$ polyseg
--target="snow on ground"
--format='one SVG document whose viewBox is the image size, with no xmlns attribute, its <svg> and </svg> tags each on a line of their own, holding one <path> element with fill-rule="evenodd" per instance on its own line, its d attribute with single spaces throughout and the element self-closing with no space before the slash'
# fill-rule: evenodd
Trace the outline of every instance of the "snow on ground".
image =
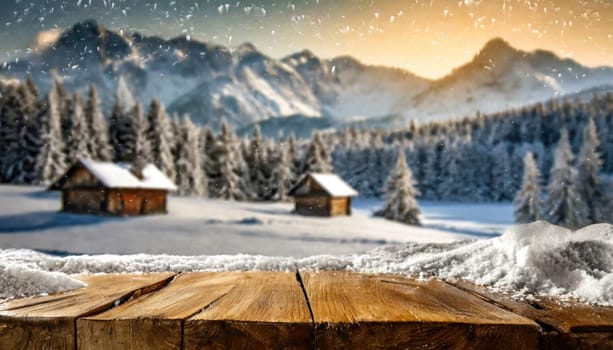
<svg viewBox="0 0 613 350">
<path fill-rule="evenodd" d="M 421 203 L 425 227 L 417 228 L 371 217 L 371 211 L 382 203 L 375 200 L 356 200 L 353 217 L 331 218 L 310 218 L 290 214 L 291 203 L 249 203 L 190 198 L 169 198 L 169 215 L 129 218 L 100 217 L 59 213 L 59 195 L 30 187 L 0 186 L 0 299 L 54 292 L 78 287 L 82 284 L 68 275 L 79 273 L 102 273 L 222 270 L 259 270 L 292 271 L 296 269 L 325 270 L 335 269 L 449 279 L 463 279 L 514 293 L 519 297 L 542 294 L 577 298 L 604 305 L 613 305 L 613 226 L 604 224 L 591 226 L 575 232 L 542 222 L 511 227 L 512 209 L 509 204 L 487 204 Z"/>
<path fill-rule="evenodd" d="M 477 238 L 494 237 L 503 232 L 512 222 L 512 207 L 507 204 L 449 204 L 423 203 L 425 227 L 413 227 L 370 216 L 371 212 L 382 203 L 376 200 L 356 200 L 352 217 L 321 218 L 305 217 L 291 214 L 292 203 L 251 203 L 195 198 L 169 197 L 169 215 L 121 218 L 59 213 L 60 204 L 59 193 L 46 192 L 36 187 L 0 186 L 0 248 L 26 248 L 61 254 L 133 254 L 137 253 L 193 255 L 230 254 L 251 254 L 300 257 L 318 254 L 339 254 L 360 252 L 384 245 L 410 241 L 417 242 L 446 242 Z"/>
<path fill-rule="evenodd" d="M 86 273 L 106 273 L 180 271 L 270 270 L 275 271 L 316 270 L 346 270 L 374 273 L 390 273 L 424 278 L 433 277 L 450 280 L 462 279 L 489 286 L 499 290 L 513 292 L 518 298 L 536 295 L 550 295 L 576 298 L 589 302 L 604 305 L 613 305 L 613 226 L 606 224 L 593 225 L 574 232 L 542 221 L 527 225 L 513 226 L 501 236 L 487 240 L 462 241 L 449 243 L 405 243 L 382 247 L 363 253 L 339 255 L 321 255 L 302 258 L 256 256 L 252 255 L 184 256 L 158 255 L 106 255 L 57 257 L 30 250 L 5 249 L 0 252 L 0 299 L 62 290 L 76 287 L 78 282 L 67 274 Z"/>
</svg>

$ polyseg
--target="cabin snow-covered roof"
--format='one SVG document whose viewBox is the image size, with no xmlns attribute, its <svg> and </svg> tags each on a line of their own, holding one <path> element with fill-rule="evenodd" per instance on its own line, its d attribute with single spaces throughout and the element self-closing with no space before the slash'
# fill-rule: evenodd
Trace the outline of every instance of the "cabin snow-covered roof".
<svg viewBox="0 0 613 350">
<path fill-rule="evenodd" d="M 310 177 L 314 181 L 328 194 L 333 197 L 353 197 L 358 195 L 359 193 L 337 175 L 329 173 L 309 173 L 301 178 L 293 188 L 289 192 L 290 195 L 295 195 L 306 194 L 305 191 L 306 179 Z"/>
<path fill-rule="evenodd" d="M 84 167 L 95 176 L 102 185 L 108 188 L 154 189 L 155 190 L 163 190 L 174 191 L 178 189 L 173 182 L 158 169 L 155 165 L 151 164 L 146 165 L 142 171 L 142 180 L 130 171 L 130 165 L 125 163 L 119 164 L 108 162 L 95 161 L 90 159 L 80 159 L 78 163 Z M 51 187 L 61 187 L 61 183 L 65 177 L 64 176 Z"/>
</svg>

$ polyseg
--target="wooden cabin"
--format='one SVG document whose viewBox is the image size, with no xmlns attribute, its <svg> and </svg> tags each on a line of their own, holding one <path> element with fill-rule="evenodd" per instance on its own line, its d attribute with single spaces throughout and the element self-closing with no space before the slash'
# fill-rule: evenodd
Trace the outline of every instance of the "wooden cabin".
<svg viewBox="0 0 613 350">
<path fill-rule="evenodd" d="M 167 213 L 167 191 L 176 191 L 176 187 L 158 168 L 151 164 L 145 166 L 139 174 L 132 173 L 128 164 L 118 164 L 82 159 L 74 165 L 49 188 L 62 191 L 62 211 L 76 213 L 87 213 L 103 215 L 139 215 Z"/>
<path fill-rule="evenodd" d="M 295 197 L 295 213 L 312 216 L 334 216 L 351 215 L 351 199 L 359 193 L 335 174 L 310 173 L 302 177 L 293 188 L 289 191 L 288 195 Z"/>
</svg>

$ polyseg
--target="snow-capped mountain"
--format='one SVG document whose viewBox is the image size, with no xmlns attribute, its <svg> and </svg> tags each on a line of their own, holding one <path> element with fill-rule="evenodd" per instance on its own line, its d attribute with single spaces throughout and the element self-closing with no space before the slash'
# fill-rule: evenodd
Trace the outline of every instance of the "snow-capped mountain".
<svg viewBox="0 0 613 350">
<path fill-rule="evenodd" d="M 502 39 L 496 38 L 487 43 L 472 61 L 456 69 L 449 75 L 432 83 L 430 87 L 415 97 L 400 102 L 401 106 L 427 120 L 445 117 L 461 117 L 478 111 L 489 113 L 527 105 L 559 96 L 574 94 L 596 87 L 613 83 L 613 67 L 588 68 L 570 59 L 561 59 L 551 52 L 539 50 L 530 53 L 515 49 Z"/>
<path fill-rule="evenodd" d="M 171 113 L 188 114 L 198 123 L 216 127 L 223 117 L 238 128 L 266 121 L 266 125 L 309 124 L 309 119 L 323 117 L 326 121 L 313 122 L 313 127 L 343 125 L 355 121 L 374 120 L 379 127 L 390 121 L 396 124 L 412 118 L 423 121 L 444 119 L 480 112 L 493 112 L 613 83 L 613 68 L 588 68 L 568 59 L 562 59 L 547 51 L 524 52 L 513 48 L 501 39 L 493 39 L 471 61 L 440 80 L 430 81 L 401 69 L 366 65 L 349 56 L 323 60 L 306 50 L 281 59 L 268 57 L 247 43 L 231 49 L 223 46 L 196 41 L 184 36 L 167 40 L 157 37 L 148 37 L 135 33 L 129 34 L 105 28 L 94 21 L 84 21 L 65 31 L 52 43 L 12 62 L 5 63 L 0 69 L 0 79 L 23 78 L 30 73 L 43 92 L 49 88 L 54 76 L 62 79 L 67 88 L 84 92 L 90 83 L 97 85 L 105 107 L 109 109 L 120 79 L 127 82 L 133 94 L 145 103 L 157 96 Z M 290 117 L 287 122 L 271 123 L 271 118 Z"/>
</svg>

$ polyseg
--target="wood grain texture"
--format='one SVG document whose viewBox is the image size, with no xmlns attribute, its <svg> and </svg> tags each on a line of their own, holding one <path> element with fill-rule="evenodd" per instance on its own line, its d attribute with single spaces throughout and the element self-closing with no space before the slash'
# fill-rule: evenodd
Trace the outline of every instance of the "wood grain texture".
<svg viewBox="0 0 613 350">
<path fill-rule="evenodd" d="M 540 297 L 535 300 L 517 300 L 503 293 L 494 293 L 488 288 L 461 281 L 452 283 L 457 287 L 474 294 L 484 300 L 536 321 L 542 327 L 542 334 L 540 340 L 542 348 L 549 349 L 573 348 L 580 349 L 613 349 L 613 307 L 607 307 L 591 305 L 575 301 L 561 301 L 545 297 Z"/>
<path fill-rule="evenodd" d="M 203 311 L 185 321 L 184 338 L 185 349 L 302 349 L 311 349 L 313 345 L 313 325 L 307 302 L 295 273 L 273 272 L 245 272 L 233 289 Z"/>
<path fill-rule="evenodd" d="M 538 348 L 538 325 L 534 322 L 486 302 L 479 298 L 442 282 L 433 280 L 421 282 L 397 276 L 360 274 L 347 272 L 300 272 L 313 313 L 316 325 L 316 344 L 318 349 L 361 348 L 377 349 L 394 348 L 405 348 L 488 349 L 512 344 L 514 348 L 533 349 Z"/>
<path fill-rule="evenodd" d="M 75 276 L 89 285 L 75 290 L 46 296 L 16 300 L 0 305 L 0 349 L 75 349 L 75 339 L 76 335 L 75 322 L 76 318 L 99 312 L 132 297 L 136 297 L 162 287 L 172 278 L 174 274 L 166 274 L 118 275 L 94 275 Z"/>
<path fill-rule="evenodd" d="M 180 349 L 182 342 L 182 324 L 183 320 L 199 312 L 230 291 L 242 277 L 240 272 L 226 272 L 222 273 L 208 272 L 201 273 L 185 273 L 180 275 L 163 289 L 126 303 L 118 307 L 90 317 L 80 318 L 77 322 L 77 329 L 79 349 L 118 349 L 122 348 L 137 349 Z"/>
<path fill-rule="evenodd" d="M 391 348 L 454 349 L 490 349 L 494 348 L 541 349 L 613 349 L 613 308 L 592 306 L 576 302 L 560 302 L 550 298 L 527 301 L 518 301 L 485 288 L 462 282 L 422 281 L 391 275 L 374 275 L 337 271 L 292 273 L 278 272 L 210 272 L 175 274 L 129 275 L 95 275 L 77 277 L 88 283 L 88 287 L 44 297 L 16 300 L 0 305 L 0 349 L 286 349 L 387 349 Z"/>
</svg>

